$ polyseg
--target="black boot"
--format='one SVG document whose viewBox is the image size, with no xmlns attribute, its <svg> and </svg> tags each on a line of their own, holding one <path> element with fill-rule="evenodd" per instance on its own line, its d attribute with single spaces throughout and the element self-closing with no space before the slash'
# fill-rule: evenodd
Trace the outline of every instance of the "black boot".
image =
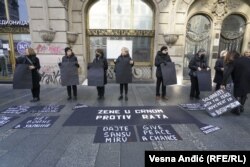
<svg viewBox="0 0 250 167">
<path fill-rule="evenodd" d="M 118 99 L 118 100 L 122 100 L 123 99 L 123 95 L 120 95 Z"/>
<path fill-rule="evenodd" d="M 247 96 L 242 96 L 240 100 L 241 106 L 240 112 L 244 112 L 244 105 L 247 99 Z"/>
</svg>

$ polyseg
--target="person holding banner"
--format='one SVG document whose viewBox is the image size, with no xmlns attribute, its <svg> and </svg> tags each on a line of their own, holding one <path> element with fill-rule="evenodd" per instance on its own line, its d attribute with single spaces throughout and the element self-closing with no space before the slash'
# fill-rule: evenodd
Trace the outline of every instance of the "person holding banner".
<svg viewBox="0 0 250 167">
<path fill-rule="evenodd" d="M 232 51 L 227 54 L 225 61 L 226 64 L 228 64 L 228 67 L 224 74 L 223 80 L 221 88 L 224 89 L 226 88 L 227 81 L 230 76 L 232 76 L 232 80 L 234 85 L 234 96 L 241 104 L 241 106 L 232 111 L 234 114 L 239 115 L 243 112 L 244 112 L 244 105 L 247 99 L 247 94 L 250 93 L 250 57 L 248 56 L 240 56 L 240 54 L 236 51 Z"/>
<path fill-rule="evenodd" d="M 127 95 L 128 91 L 128 83 L 131 83 L 132 81 L 132 68 L 134 64 L 134 62 L 130 56 L 128 48 L 124 47 L 121 50 L 121 54 L 118 58 L 114 60 L 115 65 L 116 81 L 118 83 L 120 83 L 120 95 L 118 99 L 118 100 L 122 100 L 123 98 L 123 87 L 125 91 L 125 98 L 126 102 L 128 99 Z"/>
<path fill-rule="evenodd" d="M 77 57 L 76 57 L 72 51 L 73 50 L 69 47 L 66 47 L 65 50 L 65 56 L 63 56 L 62 61 L 62 62 L 58 64 L 61 68 L 63 64 L 63 63 L 67 63 L 71 62 L 74 63 L 74 67 L 75 65 L 78 69 L 80 67 L 78 63 Z M 73 92 L 74 100 L 77 100 L 77 86 L 76 84 L 72 85 L 68 85 L 67 83 L 67 92 L 68 96 L 67 100 L 71 100 L 72 98 L 71 90 L 73 89 Z"/>
<path fill-rule="evenodd" d="M 219 90 L 223 79 L 224 67 L 224 59 L 227 53 L 226 49 L 225 51 L 224 49 L 222 52 L 221 50 L 220 56 L 217 60 L 215 64 L 215 68 L 214 66 L 215 72 L 215 76 L 213 82 L 217 84 L 216 85 L 215 91 Z"/>
<path fill-rule="evenodd" d="M 197 71 L 200 71 L 205 70 L 209 71 L 210 69 L 207 64 L 206 56 L 206 52 L 205 49 L 199 49 L 199 50 L 194 56 L 189 63 L 189 66 L 188 66 L 190 70 L 189 75 L 190 75 L 191 83 L 190 99 L 193 100 L 195 98 L 199 100 L 200 98 L 200 93 L 198 80 L 197 75 Z"/>
<path fill-rule="evenodd" d="M 162 64 L 166 65 L 168 61 L 169 62 L 172 62 L 170 56 L 168 54 L 168 50 L 167 46 L 162 46 L 160 50 L 161 51 L 158 51 L 156 56 L 155 59 L 155 66 L 157 67 L 156 72 L 157 81 L 156 84 L 156 100 L 158 100 L 162 97 L 163 100 L 168 100 L 168 98 L 166 96 L 166 85 L 163 84 L 163 77 L 161 69 L 161 64 Z M 160 95 L 160 86 L 162 87 L 161 97 Z"/>
<path fill-rule="evenodd" d="M 99 100 L 104 98 L 105 88 L 105 86 L 104 85 L 107 84 L 107 75 L 106 73 L 108 68 L 108 64 L 107 60 L 104 56 L 104 53 L 102 49 L 96 49 L 95 54 L 96 52 L 96 56 L 94 60 L 93 59 L 93 63 L 95 63 L 100 64 L 103 68 L 104 72 L 103 76 L 104 74 L 104 84 L 103 86 L 97 86 L 98 98 Z"/>
<path fill-rule="evenodd" d="M 38 71 L 41 68 L 39 59 L 40 58 L 36 57 L 36 54 L 33 48 L 26 48 L 25 53 L 26 51 L 26 55 L 23 62 L 25 63 L 23 64 L 28 64 L 31 71 L 32 79 L 32 86 L 31 90 L 33 98 L 30 102 L 36 102 L 40 100 L 40 83 L 41 77 Z M 20 59 L 17 62 L 17 64 L 21 62 Z"/>
</svg>

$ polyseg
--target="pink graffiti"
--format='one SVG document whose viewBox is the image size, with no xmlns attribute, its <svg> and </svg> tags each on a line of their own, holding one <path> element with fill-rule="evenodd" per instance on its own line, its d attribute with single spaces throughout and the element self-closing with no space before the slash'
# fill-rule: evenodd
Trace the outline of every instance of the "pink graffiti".
<svg viewBox="0 0 250 167">
<path fill-rule="evenodd" d="M 49 45 L 39 44 L 35 49 L 38 54 L 40 53 L 44 53 L 57 54 L 63 54 L 63 48 L 59 46 L 51 45 Z"/>
</svg>

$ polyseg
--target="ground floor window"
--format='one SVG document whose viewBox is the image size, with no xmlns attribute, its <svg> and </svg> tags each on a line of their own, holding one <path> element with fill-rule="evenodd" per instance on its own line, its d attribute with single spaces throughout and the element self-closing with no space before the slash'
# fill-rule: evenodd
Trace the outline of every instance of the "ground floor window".
<svg viewBox="0 0 250 167">
<path fill-rule="evenodd" d="M 7 33 L 5 34 L 0 34 L 0 81 L 11 81 L 13 77 L 13 73 L 15 66 L 15 60 L 16 58 L 25 54 L 25 49 L 31 45 L 31 38 L 29 34 L 11 34 Z"/>
</svg>

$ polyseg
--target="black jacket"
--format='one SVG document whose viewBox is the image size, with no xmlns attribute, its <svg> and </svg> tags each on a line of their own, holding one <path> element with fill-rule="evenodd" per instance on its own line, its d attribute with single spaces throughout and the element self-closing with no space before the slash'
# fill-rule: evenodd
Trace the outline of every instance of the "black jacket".
<svg viewBox="0 0 250 167">
<path fill-rule="evenodd" d="M 107 84 L 107 76 L 108 64 L 107 59 L 103 56 L 99 56 L 101 57 L 95 57 L 95 60 L 94 58 L 93 63 L 99 63 L 103 66 L 104 72 L 104 84 Z"/>
<path fill-rule="evenodd" d="M 158 51 L 156 56 L 155 59 L 155 66 L 157 67 L 156 72 L 156 77 L 162 77 L 161 67 L 160 66 L 162 63 L 165 64 L 168 62 L 172 62 L 170 56 L 168 54 L 164 54 L 160 51 Z"/>
<path fill-rule="evenodd" d="M 232 63 L 230 65 L 225 72 L 224 75 L 222 84 L 225 85 L 226 85 L 227 81 L 231 74 L 232 77 L 232 80 L 234 84 L 234 95 L 237 97 L 245 96 L 246 94 L 250 93 L 250 58 L 248 57 L 243 56 L 243 57 L 238 58 Z"/>
<path fill-rule="evenodd" d="M 196 53 L 189 63 L 188 67 L 189 67 L 190 70 L 189 75 L 195 77 L 197 76 L 196 72 L 198 69 L 199 66 L 201 69 L 205 69 L 208 68 L 207 61 L 205 57 L 203 58 L 199 57 L 198 53 L 197 55 Z"/>
<path fill-rule="evenodd" d="M 224 71 L 220 69 L 223 68 L 224 68 L 224 59 L 222 58 L 218 58 L 220 59 L 217 59 L 214 69 L 215 69 L 215 76 L 213 82 L 220 84 L 221 84 L 223 79 L 223 75 Z"/>
<path fill-rule="evenodd" d="M 31 66 L 32 65 L 36 68 L 31 70 L 32 72 L 32 82 L 33 88 L 39 87 L 40 86 L 39 81 L 40 83 L 40 78 L 38 70 L 41 68 L 39 58 L 36 57 L 36 55 L 32 55 L 28 56 L 20 57 L 16 60 L 16 64 L 27 64 Z M 28 61 L 30 60 L 31 62 Z"/>
</svg>

